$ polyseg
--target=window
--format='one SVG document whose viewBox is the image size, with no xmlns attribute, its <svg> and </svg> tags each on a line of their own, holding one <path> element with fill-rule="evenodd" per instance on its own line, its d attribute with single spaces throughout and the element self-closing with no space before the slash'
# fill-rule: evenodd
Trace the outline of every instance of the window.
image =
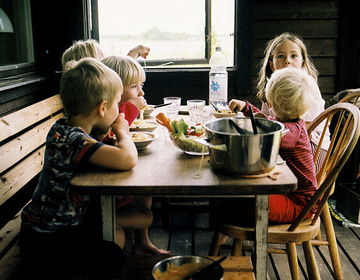
<svg viewBox="0 0 360 280">
<path fill-rule="evenodd" d="M 99 22 L 99 39 L 105 55 L 126 55 L 129 50 L 137 45 L 142 44 L 150 47 L 151 51 L 146 61 L 146 66 L 164 66 L 169 67 L 183 65 L 194 65 L 205 65 L 217 46 L 221 46 L 228 60 L 229 66 L 233 66 L 234 56 L 234 1 L 212 0 L 183 0 L 179 1 L 171 0 L 98 0 Z"/>
<path fill-rule="evenodd" d="M 7 65 L 8 66 L 10 65 L 34 62 L 34 54 L 32 32 L 31 17 L 30 0 L 18 1 L 14 1 L 0 0 L 0 67 Z"/>
</svg>

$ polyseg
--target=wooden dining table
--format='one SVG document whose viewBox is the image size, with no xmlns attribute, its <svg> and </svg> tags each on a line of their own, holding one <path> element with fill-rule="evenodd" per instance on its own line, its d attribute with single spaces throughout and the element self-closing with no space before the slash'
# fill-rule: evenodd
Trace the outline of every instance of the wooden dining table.
<svg viewBox="0 0 360 280">
<path fill-rule="evenodd" d="M 160 136 L 144 149 L 138 151 L 139 156 L 137 164 L 134 168 L 128 171 L 115 171 L 106 169 L 92 168 L 81 171 L 71 180 L 71 187 L 76 193 L 91 195 L 101 195 L 103 236 L 107 240 L 114 241 L 116 225 L 115 220 L 115 196 L 122 196 L 182 197 L 234 197 L 255 196 L 255 267 L 256 279 L 267 279 L 267 238 L 269 194 L 283 194 L 291 192 L 297 188 L 297 179 L 285 163 L 277 165 L 278 172 L 277 179 L 273 179 L 267 176 L 258 178 L 246 178 L 242 176 L 231 174 L 225 174 L 212 168 L 209 162 L 209 156 L 188 155 L 174 145 L 170 139 L 167 130 L 159 125 L 154 132 Z M 179 116 L 186 120 L 189 116 Z M 158 114 L 156 109 L 152 115 Z M 280 156 L 277 160 L 282 161 Z M 199 172 L 200 176 L 195 175 Z"/>
</svg>

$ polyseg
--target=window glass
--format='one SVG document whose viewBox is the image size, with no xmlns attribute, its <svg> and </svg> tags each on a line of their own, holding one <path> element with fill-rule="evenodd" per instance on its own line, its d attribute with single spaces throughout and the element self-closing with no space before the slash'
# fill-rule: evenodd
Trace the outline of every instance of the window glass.
<svg viewBox="0 0 360 280">
<path fill-rule="evenodd" d="M 171 0 L 98 0 L 100 43 L 104 51 L 104 55 L 126 55 L 129 50 L 135 46 L 141 44 L 148 46 L 151 50 L 147 60 L 184 59 L 205 59 L 206 37 L 205 33 L 206 17 L 205 0 L 183 0 L 179 1 Z M 229 61 L 229 66 L 233 65 L 233 57 L 234 7 L 234 1 L 212 0 L 212 14 L 207 15 L 211 17 L 212 23 L 212 51 L 217 46 L 221 46 Z"/>
<path fill-rule="evenodd" d="M 16 1 L 0 0 L 0 66 L 24 63 L 34 62 L 34 54 L 32 32 L 30 0 Z"/>
</svg>

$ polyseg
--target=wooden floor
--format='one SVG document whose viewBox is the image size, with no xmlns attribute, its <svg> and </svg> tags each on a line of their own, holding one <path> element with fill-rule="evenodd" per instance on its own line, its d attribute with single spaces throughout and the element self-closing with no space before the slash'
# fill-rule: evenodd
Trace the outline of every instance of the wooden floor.
<svg viewBox="0 0 360 280">
<path fill-rule="evenodd" d="M 172 255 L 196 255 L 203 256 L 208 255 L 209 247 L 213 232 L 209 227 L 209 214 L 200 212 L 198 207 L 186 207 L 187 204 L 198 206 L 206 205 L 206 200 L 194 202 L 185 201 L 185 207 L 176 207 L 175 211 L 170 211 L 171 223 L 168 228 L 162 225 L 161 212 L 161 204 L 158 200 L 154 200 L 153 210 L 154 214 L 154 221 L 152 226 L 149 231 L 150 238 L 156 247 L 169 250 Z M 360 279 L 360 228 L 355 228 L 343 227 L 334 221 L 334 225 L 339 248 L 339 252 L 342 266 L 344 280 L 355 280 Z M 268 271 L 270 279 L 282 279 L 287 280 L 291 278 L 286 255 L 269 254 L 268 265 Z M 322 279 L 334 279 L 327 246 L 316 247 L 315 252 L 320 272 Z M 301 274 L 299 279 L 308 279 L 306 272 L 306 267 L 301 246 L 298 246 L 298 252 L 299 264 Z M 224 249 L 220 255 L 230 255 L 230 251 Z M 231 244 L 233 240 L 229 239 L 227 243 Z"/>
</svg>

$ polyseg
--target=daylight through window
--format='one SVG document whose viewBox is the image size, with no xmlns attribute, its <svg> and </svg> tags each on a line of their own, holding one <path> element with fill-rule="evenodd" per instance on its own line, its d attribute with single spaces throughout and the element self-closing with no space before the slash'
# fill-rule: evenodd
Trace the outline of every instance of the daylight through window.
<svg viewBox="0 0 360 280">
<path fill-rule="evenodd" d="M 228 60 L 229 66 L 233 66 L 234 40 L 234 1 L 212 0 L 183 0 L 179 1 L 171 0 L 98 0 L 100 43 L 106 55 L 126 55 L 131 48 L 137 45 L 142 44 L 151 47 L 151 52 L 147 59 L 147 64 L 155 66 L 174 66 L 185 65 L 189 68 L 189 64 L 200 65 L 208 64 L 208 59 L 214 51 L 217 46 L 221 46 Z M 211 47 L 211 53 L 207 54 L 205 49 Z M 206 34 L 206 30 L 211 30 L 211 37 Z"/>
</svg>

